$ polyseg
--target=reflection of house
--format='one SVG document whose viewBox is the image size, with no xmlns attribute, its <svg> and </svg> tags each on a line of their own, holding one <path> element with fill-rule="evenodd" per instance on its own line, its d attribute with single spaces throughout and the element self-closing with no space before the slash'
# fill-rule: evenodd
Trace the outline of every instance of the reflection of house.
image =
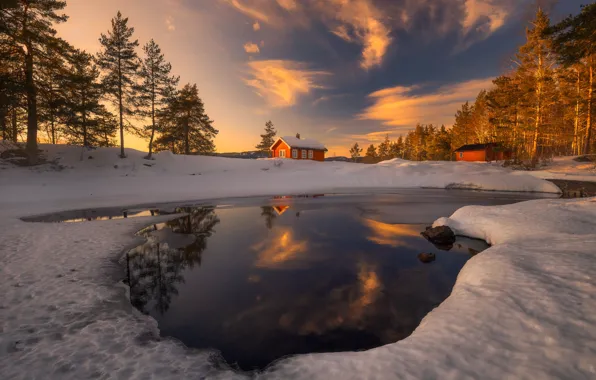
<svg viewBox="0 0 596 380">
<path fill-rule="evenodd" d="M 273 209 L 278 213 L 276 214 L 281 215 L 291 207 L 289 206 L 273 206 Z"/>
<path fill-rule="evenodd" d="M 456 157 L 456 161 L 483 161 L 506 160 L 511 159 L 513 155 L 511 150 L 498 143 L 489 143 L 485 144 L 473 144 L 465 145 L 455 150 Z"/>
<path fill-rule="evenodd" d="M 307 160 L 324 161 L 325 157 L 326 147 L 318 141 L 311 139 L 301 139 L 298 133 L 296 137 L 288 136 L 280 137 L 271 147 L 272 157 L 279 158 L 289 158 L 301 160 Z"/>
</svg>

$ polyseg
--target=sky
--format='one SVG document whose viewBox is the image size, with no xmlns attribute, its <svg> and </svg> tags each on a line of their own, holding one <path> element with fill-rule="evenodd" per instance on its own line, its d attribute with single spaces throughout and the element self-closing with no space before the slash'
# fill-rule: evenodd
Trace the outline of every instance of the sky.
<svg viewBox="0 0 596 380">
<path fill-rule="evenodd" d="M 267 121 L 273 122 L 280 136 L 297 134 L 322 141 L 329 149 L 328 156 L 347 155 L 349 147 L 356 141 L 362 147 L 380 142 L 387 133 L 393 140 L 413 128 L 417 122 L 451 126 L 457 109 L 464 101 L 473 101 L 480 90 L 490 88 L 492 79 L 511 68 L 510 59 L 525 38 L 525 30 L 535 13 L 538 2 L 531 0 L 126 0 L 68 0 L 65 12 L 71 18 L 57 27 L 58 33 L 76 47 L 95 53 L 100 49 L 98 37 L 109 29 L 111 19 L 120 10 L 129 20 L 141 47 L 152 38 L 157 42 L 183 84 L 196 82 L 208 113 L 219 133 L 215 141 L 218 152 L 253 150 Z M 555 22 L 570 14 L 577 14 L 585 0 L 538 1 L 548 11 Z M 125 140 L 126 147 L 147 150 L 146 141 L 128 135 Z"/>
</svg>

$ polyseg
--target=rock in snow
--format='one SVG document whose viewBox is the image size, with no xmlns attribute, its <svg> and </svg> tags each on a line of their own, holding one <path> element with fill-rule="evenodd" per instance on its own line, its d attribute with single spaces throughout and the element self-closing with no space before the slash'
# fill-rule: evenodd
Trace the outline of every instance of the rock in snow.
<svg viewBox="0 0 596 380">
<path fill-rule="evenodd" d="M 432 227 L 421 233 L 422 237 L 423 236 L 432 243 L 436 245 L 443 246 L 451 246 L 455 243 L 456 237 L 454 233 L 450 227 L 446 226 L 439 226 L 435 227 Z"/>
</svg>

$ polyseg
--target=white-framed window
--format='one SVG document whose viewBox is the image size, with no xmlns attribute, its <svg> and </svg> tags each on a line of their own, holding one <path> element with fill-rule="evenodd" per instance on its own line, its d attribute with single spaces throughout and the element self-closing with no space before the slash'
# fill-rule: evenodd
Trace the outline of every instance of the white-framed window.
<svg viewBox="0 0 596 380">
<path fill-rule="evenodd" d="M 281 149 L 280 151 L 279 149 L 279 156 L 280 158 L 284 158 L 286 157 L 286 153 L 285 149 Z"/>
<path fill-rule="evenodd" d="M 464 154 L 463 152 L 459 152 L 459 158 L 463 158 Z"/>
<path fill-rule="evenodd" d="M 303 149 L 302 151 L 301 149 L 301 157 L 302 159 L 306 159 L 307 157 L 307 150 Z"/>
<path fill-rule="evenodd" d="M 297 159 L 298 157 L 298 153 L 297 149 L 292 149 L 292 158 Z"/>
<path fill-rule="evenodd" d="M 309 150 L 308 153 L 308 157 L 309 159 L 313 159 L 313 150 Z"/>
</svg>

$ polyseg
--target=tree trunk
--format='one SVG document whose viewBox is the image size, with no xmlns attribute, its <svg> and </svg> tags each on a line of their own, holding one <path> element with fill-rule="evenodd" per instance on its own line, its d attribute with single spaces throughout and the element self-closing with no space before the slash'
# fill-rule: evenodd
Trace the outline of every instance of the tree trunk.
<svg viewBox="0 0 596 380">
<path fill-rule="evenodd" d="M 17 110 L 15 105 L 12 110 L 11 114 L 12 134 L 12 141 L 16 144 L 18 140 L 18 135 L 17 116 Z"/>
<path fill-rule="evenodd" d="M 580 82 L 581 72 L 579 68 L 577 68 L 577 72 L 576 91 L 577 89 L 576 97 L 577 95 L 576 103 L 574 121 L 574 133 L 572 145 L 572 154 L 579 154 L 579 130 L 580 108 L 580 99 L 581 95 L 580 88 Z"/>
<path fill-rule="evenodd" d="M 83 145 L 84 147 L 88 146 L 87 129 L 86 121 L 85 102 L 85 97 L 83 93 L 82 98 L 82 117 L 83 137 Z"/>
<path fill-rule="evenodd" d="M 29 155 L 29 160 L 30 164 L 35 164 L 37 161 L 37 115 L 36 90 L 33 75 L 33 48 L 30 42 L 27 46 L 27 53 L 25 59 L 25 71 L 26 81 L 25 85 L 26 89 L 27 107 L 27 137 L 26 148 Z"/>
<path fill-rule="evenodd" d="M 185 154 L 188 155 L 190 154 L 189 139 L 189 120 L 186 120 L 185 123 Z"/>
<path fill-rule="evenodd" d="M 6 119 L 7 113 L 7 109 L 3 108 L 1 108 L 0 111 L 0 127 L 2 130 L 2 138 L 3 140 L 7 140 L 8 135 L 7 130 L 7 124 Z"/>
<path fill-rule="evenodd" d="M 119 93 L 118 97 L 119 103 L 120 128 L 121 151 L 120 158 L 126 158 L 124 150 L 124 145 L 123 122 L 123 101 L 122 96 L 123 98 L 122 83 L 121 63 L 121 59 L 122 58 L 118 57 L 118 89 Z"/>
<path fill-rule="evenodd" d="M 587 113 L 586 132 L 584 144 L 584 154 L 589 154 L 590 152 L 592 121 L 592 113 L 593 81 L 593 57 L 590 57 L 589 70 L 589 81 L 588 98 L 588 102 L 587 106 L 588 108 Z"/>
<path fill-rule="evenodd" d="M 156 126 L 155 123 L 155 90 L 156 92 L 155 85 L 155 78 L 154 67 L 153 63 L 151 67 L 152 83 L 152 91 L 151 96 L 152 94 L 151 103 L 151 108 L 152 126 L 150 139 L 149 144 L 149 150 L 147 158 L 150 159 L 152 158 L 152 146 L 154 138 Z"/>
</svg>

